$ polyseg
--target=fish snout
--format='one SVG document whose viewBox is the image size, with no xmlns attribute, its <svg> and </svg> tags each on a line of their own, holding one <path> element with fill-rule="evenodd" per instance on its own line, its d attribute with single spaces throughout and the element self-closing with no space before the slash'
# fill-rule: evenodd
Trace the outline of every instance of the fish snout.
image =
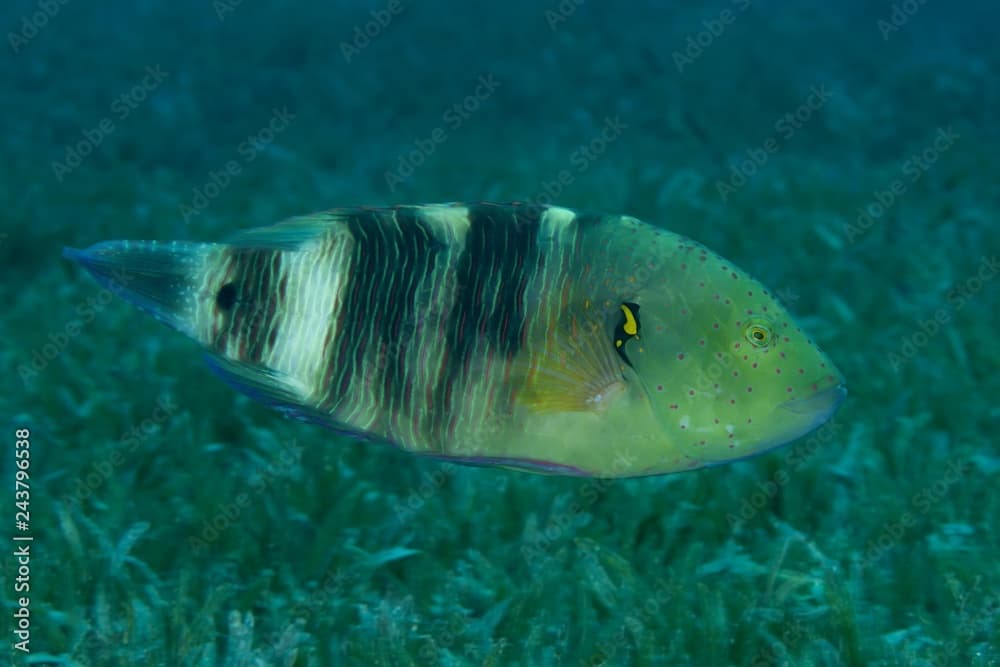
<svg viewBox="0 0 1000 667">
<path fill-rule="evenodd" d="M 779 409 L 786 410 L 795 414 L 815 417 L 824 419 L 832 415 L 847 396 L 846 384 L 842 381 L 832 386 L 820 390 L 808 397 L 792 399 L 779 404 Z"/>
</svg>

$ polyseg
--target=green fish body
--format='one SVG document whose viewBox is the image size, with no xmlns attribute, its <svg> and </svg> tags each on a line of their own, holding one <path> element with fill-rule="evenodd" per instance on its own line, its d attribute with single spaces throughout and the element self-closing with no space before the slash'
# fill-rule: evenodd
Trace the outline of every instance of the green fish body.
<svg viewBox="0 0 1000 667">
<path fill-rule="evenodd" d="M 472 464 L 494 464 L 548 473 L 624 478 L 688 470 L 756 454 L 804 435 L 831 417 L 846 394 L 842 375 L 762 285 L 698 243 L 630 217 L 590 214 L 553 206 L 484 203 L 337 209 L 247 231 L 222 244 L 116 241 L 64 252 L 117 294 L 205 346 L 212 367 L 237 388 L 285 413 L 369 440 L 389 442 L 405 450 Z"/>
</svg>

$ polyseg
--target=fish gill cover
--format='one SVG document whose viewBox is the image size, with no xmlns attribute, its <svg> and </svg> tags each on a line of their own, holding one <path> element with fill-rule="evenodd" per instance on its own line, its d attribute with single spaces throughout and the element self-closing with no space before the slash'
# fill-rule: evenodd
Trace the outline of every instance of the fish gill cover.
<svg viewBox="0 0 1000 667">
<path fill-rule="evenodd" d="M 4 299 L 2 492 L 4 664 L 127 665 L 669 665 L 706 664 L 991 665 L 1000 661 L 998 538 L 997 353 L 1000 63 L 992 32 L 1000 10 L 992 3 L 722 0 L 714 3 L 515 2 L 503 4 L 386 1 L 321 3 L 15 1 L 4 4 L 2 186 L 7 204 L 0 228 Z M 105 280 L 92 282 L 61 252 L 116 238 L 211 243 L 297 215 L 343 207 L 509 200 L 628 215 L 702 244 L 757 280 L 847 380 L 851 396 L 811 434 L 752 459 L 680 474 L 628 480 L 532 474 L 408 455 L 287 419 L 225 386 L 201 362 L 202 346 L 133 311 L 119 295 L 154 313 L 175 312 L 177 291 L 202 289 L 180 263 L 161 281 L 151 267 L 117 274 L 95 254 L 75 255 Z M 680 306 L 671 321 L 642 299 L 615 291 L 610 309 L 595 324 L 585 298 L 568 311 L 579 332 L 546 348 L 558 357 L 608 346 L 561 381 L 540 374 L 525 394 L 541 413 L 620 397 L 610 367 L 641 377 L 695 361 L 685 350 L 662 362 L 655 341 L 687 327 Z M 494 342 L 481 347 L 454 328 L 412 357 L 521 348 L 509 326 L 528 328 L 548 306 L 521 298 L 520 307 L 481 318 Z M 382 349 L 380 381 L 364 385 L 375 403 L 405 396 L 404 339 Z M 531 248 L 480 252 L 496 273 L 525 277 L 523 261 L 553 250 L 545 235 L 522 235 Z M 225 281 L 204 292 L 220 313 L 242 313 L 248 333 L 267 312 Z M 739 325 L 748 349 L 773 332 L 754 305 Z M 393 343 L 393 322 L 357 317 L 354 335 Z M 431 304 L 431 294 L 412 285 L 367 279 L 365 284 Z M 665 419 L 692 427 L 670 408 L 673 374 L 643 387 L 666 396 Z M 262 358 L 273 344 L 238 329 L 233 343 Z M 688 390 L 711 389 L 742 368 L 719 365 Z M 736 357 L 792 385 L 799 369 Z M 241 257 L 259 277 L 282 269 L 253 253 Z M 572 391 L 577 376 L 597 381 L 598 394 Z M 432 254 L 402 250 L 400 266 Z M 468 285 L 485 290 L 469 259 Z"/>
</svg>

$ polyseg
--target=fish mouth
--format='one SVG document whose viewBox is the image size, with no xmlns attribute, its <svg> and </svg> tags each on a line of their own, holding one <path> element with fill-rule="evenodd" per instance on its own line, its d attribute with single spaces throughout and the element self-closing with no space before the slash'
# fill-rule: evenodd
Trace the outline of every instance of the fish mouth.
<svg viewBox="0 0 1000 667">
<path fill-rule="evenodd" d="M 816 417 L 824 420 L 833 414 L 847 396 L 847 390 L 844 382 L 818 392 L 806 398 L 791 399 L 780 404 L 777 408 L 799 415 Z"/>
<path fill-rule="evenodd" d="M 712 465 L 756 456 L 804 436 L 817 429 L 830 419 L 847 396 L 846 385 L 842 382 L 803 398 L 789 400 L 778 404 L 771 414 L 773 430 L 764 431 L 759 439 L 749 443 L 743 455 L 731 455 L 714 458 L 701 458 L 702 465 Z"/>
<path fill-rule="evenodd" d="M 783 425 L 767 439 L 767 443 L 757 447 L 756 454 L 805 436 L 831 419 L 847 395 L 846 385 L 841 382 L 806 397 L 786 401 L 778 405 L 773 414 L 778 424 Z"/>
</svg>

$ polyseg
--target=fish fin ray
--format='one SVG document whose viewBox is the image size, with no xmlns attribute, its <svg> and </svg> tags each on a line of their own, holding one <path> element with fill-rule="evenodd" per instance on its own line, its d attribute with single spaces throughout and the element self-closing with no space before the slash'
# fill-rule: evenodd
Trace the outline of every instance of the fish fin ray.
<svg viewBox="0 0 1000 667">
<path fill-rule="evenodd" d="M 431 453 L 420 453 L 425 457 L 447 463 L 475 467 L 497 467 L 543 475 L 564 475 L 582 477 L 590 477 L 594 475 L 583 469 L 564 464 L 557 463 L 544 460 L 509 456 L 465 456 L 449 454 Z"/>
<path fill-rule="evenodd" d="M 63 248 L 63 256 L 84 267 L 99 284 L 165 324 L 191 336 L 189 318 L 192 305 L 190 298 L 194 285 L 192 281 L 200 268 L 207 253 L 217 246 L 212 244 L 190 242 L 108 241 L 95 244 L 85 249 Z"/>
<path fill-rule="evenodd" d="M 304 402 L 302 397 L 306 392 L 305 386 L 298 380 L 280 371 L 252 364 L 232 360 L 210 352 L 205 352 L 205 361 L 211 370 L 230 386 L 241 393 L 291 418 L 319 425 L 357 440 L 372 440 L 373 436 L 337 420 L 332 415 Z"/>
<path fill-rule="evenodd" d="M 568 310 L 549 334 L 540 352 L 532 354 L 531 359 L 516 365 L 521 379 L 521 388 L 517 395 L 517 402 L 534 412 L 601 412 L 625 387 L 625 379 L 620 361 L 613 349 L 611 338 L 599 316 L 588 304 Z"/>
<path fill-rule="evenodd" d="M 234 248 L 270 249 L 284 251 L 298 250 L 301 246 L 326 234 L 345 218 L 344 211 L 333 210 L 309 215 L 293 217 L 272 225 L 253 228 L 239 232 L 227 238 L 225 243 Z"/>
</svg>

